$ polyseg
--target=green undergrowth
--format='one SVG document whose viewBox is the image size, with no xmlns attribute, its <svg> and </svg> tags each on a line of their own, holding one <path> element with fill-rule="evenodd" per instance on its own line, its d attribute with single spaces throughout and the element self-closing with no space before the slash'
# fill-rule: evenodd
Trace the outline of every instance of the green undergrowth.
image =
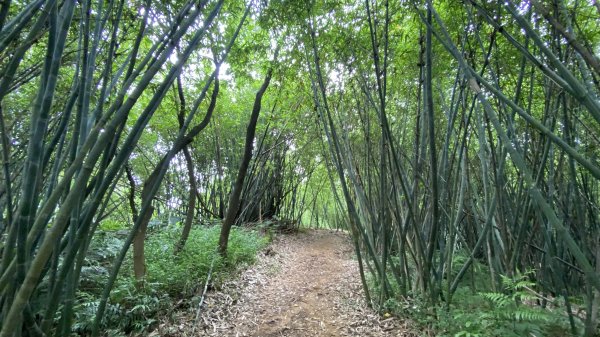
<svg viewBox="0 0 600 337">
<path fill-rule="evenodd" d="M 224 260 L 216 251 L 219 236 L 220 226 L 199 227 L 192 230 L 183 250 L 175 255 L 173 249 L 179 238 L 182 229 L 178 226 L 171 226 L 149 235 L 145 247 L 147 277 L 141 285 L 136 283 L 132 275 L 132 264 L 131 255 L 124 261 L 121 271 L 113 288 L 103 324 L 104 335 L 114 337 L 134 334 L 142 335 L 156 324 L 160 316 L 172 313 L 175 308 L 197 304 L 212 265 L 212 273 L 209 285 L 218 288 L 224 281 L 233 277 L 242 268 L 254 262 L 257 254 L 267 243 L 268 239 L 253 230 L 237 228 L 233 228 L 230 237 L 227 256 Z M 86 267 L 82 270 L 81 286 L 76 307 L 76 318 L 73 331 L 78 335 L 84 336 L 89 334 L 102 290 L 114 259 L 125 239 L 114 233 L 103 233 L 93 242 L 88 255 Z"/>
<path fill-rule="evenodd" d="M 564 304 L 555 299 L 553 303 L 547 302 L 543 307 L 544 298 L 535 291 L 537 285 L 529 279 L 529 273 L 520 274 L 512 278 L 502 276 L 501 290 L 496 292 L 490 291 L 490 285 L 482 282 L 483 277 L 475 267 L 473 272 L 467 275 L 454 294 L 449 305 L 443 300 L 445 293 L 439 303 L 432 305 L 430 300 L 418 295 L 399 296 L 400 290 L 395 282 L 390 282 L 392 292 L 397 295 L 393 298 L 389 298 L 381 305 L 374 304 L 385 317 L 391 315 L 409 319 L 415 323 L 423 336 L 456 337 L 514 337 L 521 336 L 538 337 L 545 336 L 549 337 L 580 336 L 584 327 L 581 321 L 577 321 L 574 334 L 571 328 Z M 381 287 L 369 276 L 367 282 L 375 303 Z M 388 275 L 390 281 L 394 276 Z"/>
<path fill-rule="evenodd" d="M 528 336 L 546 336 L 551 337 L 572 336 L 567 315 L 555 308 L 539 306 L 539 298 L 531 292 L 529 286 L 534 285 L 523 279 L 511 280 L 504 277 L 504 292 L 474 292 L 468 287 L 459 288 L 454 296 L 453 301 L 449 307 L 443 305 L 436 307 L 436 314 L 422 319 L 421 323 L 436 331 L 437 336 L 471 337 L 478 336 L 505 336 L 509 337 Z"/>
</svg>

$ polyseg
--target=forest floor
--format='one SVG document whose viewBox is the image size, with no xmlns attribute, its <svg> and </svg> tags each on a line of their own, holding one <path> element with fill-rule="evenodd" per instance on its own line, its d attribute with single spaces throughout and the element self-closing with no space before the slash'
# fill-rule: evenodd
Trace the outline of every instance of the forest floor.
<svg viewBox="0 0 600 337">
<path fill-rule="evenodd" d="M 290 234 L 277 234 L 273 243 L 260 254 L 256 264 L 241 273 L 239 278 L 227 282 L 218 290 L 209 291 L 200 312 L 196 307 L 179 314 L 175 324 L 162 323 L 154 334 L 162 336 L 248 336 L 258 337 L 295 336 L 301 337 L 308 336 L 418 336 L 417 332 L 411 326 L 410 322 L 393 317 L 382 317 L 366 305 L 352 244 L 347 234 L 328 230 L 311 230 Z"/>
</svg>

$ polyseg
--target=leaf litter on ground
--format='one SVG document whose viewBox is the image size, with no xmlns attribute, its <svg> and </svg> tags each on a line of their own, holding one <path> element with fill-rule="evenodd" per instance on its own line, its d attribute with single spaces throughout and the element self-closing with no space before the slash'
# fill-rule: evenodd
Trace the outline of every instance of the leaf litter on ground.
<svg viewBox="0 0 600 337">
<path fill-rule="evenodd" d="M 312 336 L 367 336 L 372 337 L 419 336 L 411 321 L 393 317 L 383 317 L 369 307 L 365 301 L 353 248 L 348 234 L 341 231 L 321 230 L 309 230 L 277 235 L 274 240 L 259 256 L 255 264 L 240 273 L 239 277 L 224 282 L 219 289 L 213 289 L 206 294 L 202 307 L 192 306 L 185 310 L 173 313 L 170 318 L 165 317 L 151 336 L 180 337 L 212 336 L 239 337 Z"/>
</svg>

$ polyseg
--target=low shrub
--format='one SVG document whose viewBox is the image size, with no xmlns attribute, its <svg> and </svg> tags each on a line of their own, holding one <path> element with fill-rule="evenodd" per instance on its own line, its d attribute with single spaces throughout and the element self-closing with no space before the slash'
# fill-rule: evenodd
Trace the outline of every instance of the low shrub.
<svg viewBox="0 0 600 337">
<path fill-rule="evenodd" d="M 433 336 L 448 337 L 472 337 L 483 336 L 487 337 L 522 336 L 572 336 L 567 315 L 554 309 L 540 307 L 534 304 L 540 299 L 532 291 L 536 285 L 528 280 L 526 273 L 512 278 L 502 277 L 503 292 L 474 292 L 470 286 L 459 287 L 452 298 L 452 303 L 448 306 L 443 303 L 432 308 L 429 301 L 417 298 L 401 301 L 394 299 L 386 301 L 385 311 L 390 311 L 399 316 L 409 317 Z"/>
<path fill-rule="evenodd" d="M 254 262 L 258 251 L 267 244 L 267 239 L 262 237 L 255 231 L 233 227 L 230 236 L 227 258 L 223 259 L 216 251 L 220 230 L 219 226 L 193 228 L 184 248 L 175 256 L 174 248 L 179 239 L 181 228 L 173 225 L 147 237 L 145 248 L 147 276 L 141 287 L 133 278 L 131 256 L 124 262 L 112 292 L 103 324 L 106 336 L 122 336 L 134 332 L 140 333 L 152 327 L 157 321 L 157 317 L 172 308 L 177 300 L 187 300 L 203 288 L 212 265 L 211 285 L 216 286 L 224 280 L 232 277 L 241 267 Z M 81 335 L 87 335 L 90 331 L 97 309 L 101 292 L 108 275 L 113 260 L 124 241 L 115 232 L 96 236 L 100 238 L 92 243 L 87 263 L 82 272 L 82 287 L 78 295 L 73 331 Z"/>
<path fill-rule="evenodd" d="M 257 252 L 266 245 L 266 240 L 259 236 L 255 231 L 234 227 L 230 234 L 227 256 L 224 262 L 216 251 L 221 227 L 214 226 L 207 228 L 199 228 L 193 229 L 182 251 L 175 256 L 173 250 L 180 234 L 178 230 L 165 230 L 147 239 L 146 248 L 147 282 L 156 284 L 164 291 L 175 297 L 184 297 L 189 296 L 205 283 L 212 264 L 213 266 L 213 278 L 217 280 L 227 277 L 241 266 L 254 262 Z"/>
</svg>

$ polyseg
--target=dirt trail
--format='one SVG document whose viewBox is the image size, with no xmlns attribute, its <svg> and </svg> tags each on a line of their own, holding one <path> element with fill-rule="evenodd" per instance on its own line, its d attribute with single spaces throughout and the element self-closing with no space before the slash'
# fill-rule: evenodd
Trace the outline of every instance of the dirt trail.
<svg viewBox="0 0 600 337">
<path fill-rule="evenodd" d="M 348 235 L 341 232 L 317 230 L 292 234 L 278 235 L 273 243 L 260 257 L 256 265 L 242 273 L 239 279 L 226 284 L 219 292 L 210 292 L 191 333 L 188 321 L 180 327 L 187 333 L 173 335 L 198 336 L 248 336 L 259 337 L 292 336 L 305 337 L 312 336 L 417 336 L 408 329 L 408 323 L 394 318 L 382 318 L 366 306 L 362 292 L 357 263 L 353 256 L 353 249 Z"/>
<path fill-rule="evenodd" d="M 338 295 L 340 289 L 338 287 L 343 279 L 345 259 L 341 257 L 350 253 L 339 249 L 347 248 L 342 237 L 330 234 L 319 233 L 305 243 L 298 247 L 290 247 L 295 253 L 283 261 L 280 273 L 265 286 L 260 297 L 267 300 L 268 306 L 259 312 L 257 316 L 259 322 L 256 327 L 256 331 L 251 335 L 260 336 L 298 335 L 309 335 L 338 336 L 342 327 L 336 314 L 338 310 L 334 301 Z M 265 302 L 259 299 L 259 305 Z"/>
</svg>

